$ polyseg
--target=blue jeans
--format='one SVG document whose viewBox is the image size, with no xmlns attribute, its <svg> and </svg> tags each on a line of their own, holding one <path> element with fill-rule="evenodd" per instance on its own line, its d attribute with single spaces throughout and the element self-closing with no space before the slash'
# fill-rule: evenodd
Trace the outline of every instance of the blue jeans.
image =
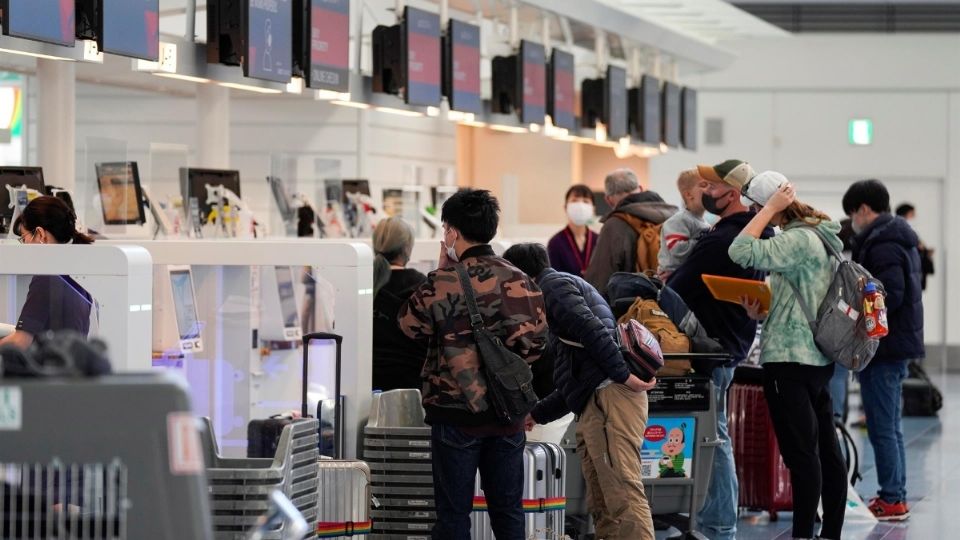
<svg viewBox="0 0 960 540">
<path fill-rule="evenodd" d="M 436 540 L 471 540 L 471 520 L 476 475 L 479 468 L 492 529 L 498 540 L 523 540 L 525 536 L 522 503 L 525 435 L 523 431 L 510 436 L 477 437 L 466 433 L 454 426 L 435 424 L 432 428 L 432 457 L 437 519 L 431 537 Z"/>
<path fill-rule="evenodd" d="M 834 373 L 829 383 L 829 391 L 832 402 L 834 419 L 843 422 L 845 415 L 845 409 L 847 408 L 848 392 L 849 370 L 839 364 L 835 364 Z"/>
<path fill-rule="evenodd" d="M 871 362 L 859 375 L 862 398 L 866 419 L 869 440 L 873 446 L 879 486 L 878 496 L 889 504 L 906 500 L 906 476 L 905 453 L 902 428 L 902 383 L 908 374 L 907 360 L 890 362 Z"/>
<path fill-rule="evenodd" d="M 732 540 L 736 537 L 739 489 L 732 446 L 728 430 L 727 401 L 728 391 L 733 379 L 734 367 L 715 368 L 711 377 L 716 388 L 718 438 L 722 441 L 722 445 L 716 448 L 710 483 L 704 505 L 700 510 L 698 516 L 698 529 L 712 540 Z"/>
</svg>

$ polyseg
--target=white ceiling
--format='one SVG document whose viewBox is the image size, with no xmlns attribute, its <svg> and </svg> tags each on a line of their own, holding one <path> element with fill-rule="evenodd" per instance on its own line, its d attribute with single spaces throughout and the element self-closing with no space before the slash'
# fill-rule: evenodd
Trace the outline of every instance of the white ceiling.
<svg viewBox="0 0 960 540">
<path fill-rule="evenodd" d="M 789 33 L 738 8 L 723 0 L 597 0 L 605 4 L 656 24 L 697 39 L 711 43 L 723 40 L 763 37 L 787 37 Z"/>
</svg>

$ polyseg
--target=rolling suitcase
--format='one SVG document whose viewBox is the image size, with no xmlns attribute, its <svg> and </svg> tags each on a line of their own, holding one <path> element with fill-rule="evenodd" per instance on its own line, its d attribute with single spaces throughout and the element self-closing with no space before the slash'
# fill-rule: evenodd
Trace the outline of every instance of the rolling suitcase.
<svg viewBox="0 0 960 540">
<path fill-rule="evenodd" d="M 336 459 L 343 456 L 343 400 L 341 388 L 342 348 L 343 337 L 336 334 L 319 332 L 303 335 L 303 342 L 301 414 L 307 418 L 315 413 L 319 421 L 320 455 Z"/>
<path fill-rule="evenodd" d="M 792 509 L 792 489 L 789 472 L 782 459 L 761 385 L 734 383 L 730 388 L 728 421 L 739 483 L 739 503 L 741 507 L 769 512 L 771 521 L 776 521 L 778 512 Z"/>
<path fill-rule="evenodd" d="M 276 453 L 280 437 L 284 427 L 295 421 L 291 416 L 275 415 L 267 419 L 257 419 L 249 421 L 247 431 L 247 458 L 273 458 Z"/>
<path fill-rule="evenodd" d="M 365 462 L 356 460 L 337 460 L 321 459 L 319 463 L 319 484 L 317 538 L 338 538 L 369 534 L 372 530 L 372 523 L 370 515 L 372 502 L 370 486 L 371 476 L 369 467 Z"/>
</svg>

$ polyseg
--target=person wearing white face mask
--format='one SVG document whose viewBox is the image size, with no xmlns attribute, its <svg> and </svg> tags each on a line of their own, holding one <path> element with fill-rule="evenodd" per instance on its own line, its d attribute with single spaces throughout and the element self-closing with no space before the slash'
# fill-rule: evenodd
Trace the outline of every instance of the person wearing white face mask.
<svg viewBox="0 0 960 540">
<path fill-rule="evenodd" d="M 595 218 L 595 211 L 592 190 L 585 185 L 579 184 L 570 187 L 567 191 L 565 197 L 565 208 L 568 219 L 567 227 L 560 231 L 550 239 L 547 247 L 550 260 L 553 268 L 558 271 L 582 277 L 586 270 L 598 239 L 598 235 L 588 228 L 588 224 Z"/>
</svg>

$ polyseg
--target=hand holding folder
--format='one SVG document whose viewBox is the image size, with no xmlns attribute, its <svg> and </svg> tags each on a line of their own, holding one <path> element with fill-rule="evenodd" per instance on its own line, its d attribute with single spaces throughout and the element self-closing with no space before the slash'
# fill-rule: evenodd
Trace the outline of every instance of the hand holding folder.
<svg viewBox="0 0 960 540">
<path fill-rule="evenodd" d="M 772 295 L 769 285 L 763 281 L 704 274 L 702 278 L 709 291 L 716 299 L 741 305 L 743 297 L 760 302 L 761 314 L 769 311 Z"/>
</svg>

